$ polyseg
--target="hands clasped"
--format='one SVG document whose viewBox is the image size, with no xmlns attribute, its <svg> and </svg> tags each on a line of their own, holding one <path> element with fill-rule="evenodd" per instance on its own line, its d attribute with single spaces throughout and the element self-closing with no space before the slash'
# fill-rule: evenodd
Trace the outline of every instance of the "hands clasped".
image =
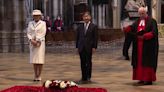
<svg viewBox="0 0 164 92">
<path fill-rule="evenodd" d="M 40 41 L 37 41 L 33 39 L 32 38 L 31 43 L 34 47 L 40 47 L 41 43 Z"/>
</svg>

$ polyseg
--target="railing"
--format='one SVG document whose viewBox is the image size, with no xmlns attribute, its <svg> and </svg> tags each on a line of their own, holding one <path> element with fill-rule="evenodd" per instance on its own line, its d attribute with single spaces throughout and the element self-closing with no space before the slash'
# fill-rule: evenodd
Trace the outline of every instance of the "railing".
<svg viewBox="0 0 164 92">
<path fill-rule="evenodd" d="M 27 52 L 28 46 L 27 38 L 25 33 L 23 32 L 14 32 L 16 31 L 12 32 L 7 32 L 1 31 L 0 34 L 0 51 L 1 53 L 12 52 Z"/>
</svg>

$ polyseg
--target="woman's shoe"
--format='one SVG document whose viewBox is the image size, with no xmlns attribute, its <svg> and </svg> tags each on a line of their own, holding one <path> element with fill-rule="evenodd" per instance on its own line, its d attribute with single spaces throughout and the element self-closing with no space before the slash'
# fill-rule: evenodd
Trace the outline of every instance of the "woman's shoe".
<svg viewBox="0 0 164 92">
<path fill-rule="evenodd" d="M 39 77 L 38 76 L 37 81 L 41 81 L 41 77 Z"/>
<path fill-rule="evenodd" d="M 39 78 L 34 78 L 33 82 L 34 80 L 34 82 L 39 81 L 41 81 L 41 77 L 37 77 Z"/>
<path fill-rule="evenodd" d="M 34 78 L 33 82 L 34 80 L 34 82 L 37 81 L 37 78 Z"/>
</svg>

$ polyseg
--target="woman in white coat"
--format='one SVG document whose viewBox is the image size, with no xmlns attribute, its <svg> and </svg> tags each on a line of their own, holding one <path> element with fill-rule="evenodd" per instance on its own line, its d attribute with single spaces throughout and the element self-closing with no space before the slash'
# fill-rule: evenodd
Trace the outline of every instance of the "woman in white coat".
<svg viewBox="0 0 164 92">
<path fill-rule="evenodd" d="M 43 65 L 45 61 L 45 43 L 46 27 L 46 23 L 43 21 L 41 19 L 42 14 L 40 10 L 33 10 L 32 15 L 34 20 L 30 22 L 29 22 L 27 30 L 27 36 L 29 40 L 30 56 L 30 63 L 32 63 L 33 64 L 35 76 L 34 77 L 34 81 L 41 81 L 41 73 Z"/>
</svg>

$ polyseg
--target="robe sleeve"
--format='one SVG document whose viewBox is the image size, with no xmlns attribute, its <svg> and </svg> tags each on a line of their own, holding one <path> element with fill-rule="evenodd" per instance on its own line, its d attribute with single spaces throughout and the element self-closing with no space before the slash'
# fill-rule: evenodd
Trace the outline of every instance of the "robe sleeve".
<svg viewBox="0 0 164 92">
<path fill-rule="evenodd" d="M 154 36 L 152 32 L 147 32 L 149 33 L 145 33 L 143 36 L 145 40 L 148 40 L 153 38 Z"/>
<path fill-rule="evenodd" d="M 155 37 L 158 37 L 158 33 L 157 22 L 153 19 L 151 20 L 152 24 L 151 22 L 151 29 L 153 29 L 149 32 L 144 34 L 144 39 L 147 40 L 151 39 Z"/>
<path fill-rule="evenodd" d="M 125 28 L 122 30 L 126 33 L 130 32 L 131 30 L 131 26 L 129 26 Z"/>
</svg>

